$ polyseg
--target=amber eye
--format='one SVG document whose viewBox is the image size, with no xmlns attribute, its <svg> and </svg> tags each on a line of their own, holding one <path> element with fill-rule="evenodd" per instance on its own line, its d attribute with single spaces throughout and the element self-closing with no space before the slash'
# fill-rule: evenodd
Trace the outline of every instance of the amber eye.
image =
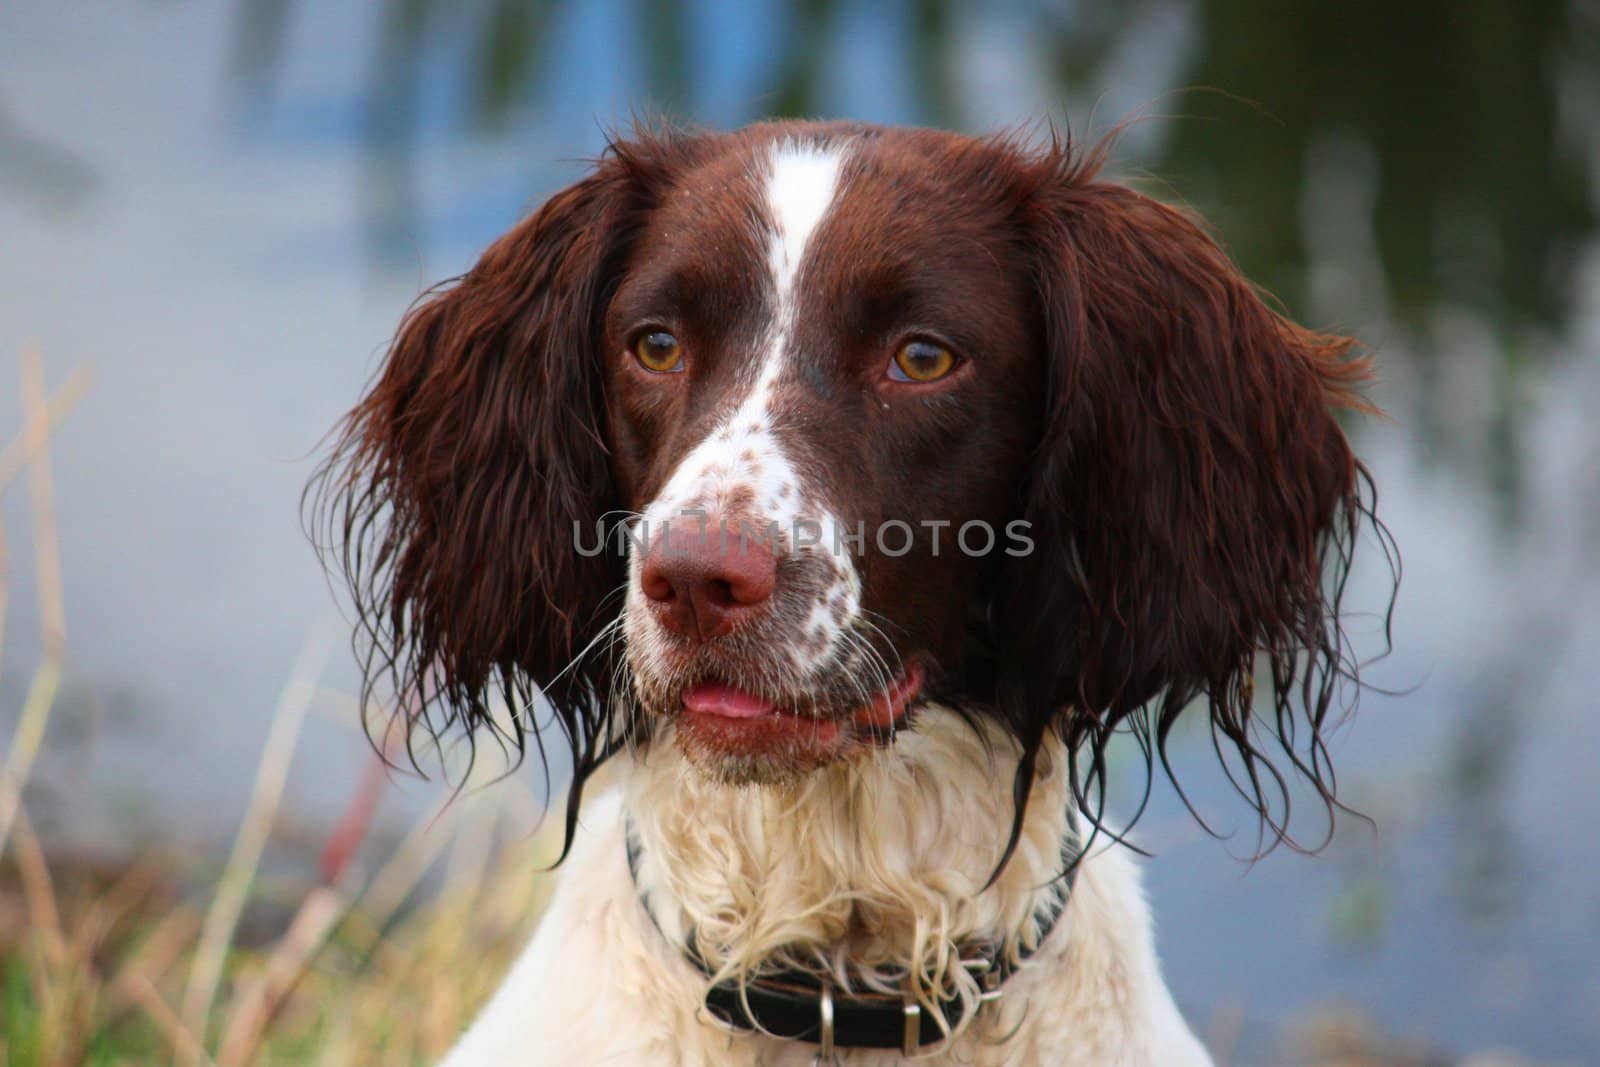
<svg viewBox="0 0 1600 1067">
<path fill-rule="evenodd" d="M 675 336 L 665 331 L 656 330 L 645 333 L 634 342 L 632 351 L 642 366 L 655 373 L 671 373 L 681 371 L 683 362 L 681 345 Z"/>
<path fill-rule="evenodd" d="M 930 382 L 938 380 L 949 374 L 956 366 L 956 358 L 950 350 L 938 344 L 922 340 L 914 340 L 905 344 L 896 352 L 889 369 L 889 377 L 895 380 L 917 382 Z"/>
</svg>

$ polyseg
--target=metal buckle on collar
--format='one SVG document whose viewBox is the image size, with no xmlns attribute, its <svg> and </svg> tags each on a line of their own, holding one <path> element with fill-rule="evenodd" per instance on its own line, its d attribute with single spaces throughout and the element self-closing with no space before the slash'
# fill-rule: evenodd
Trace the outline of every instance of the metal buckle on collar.
<svg viewBox="0 0 1600 1067">
<path fill-rule="evenodd" d="M 916 1056 L 925 1049 L 921 1042 L 922 1006 L 912 995 L 906 994 L 902 1006 L 904 1025 L 902 1035 L 902 1055 L 908 1057 Z M 985 989 L 979 994 L 977 1007 L 973 1010 L 975 1014 L 985 1005 L 999 1000 L 1004 992 L 1000 985 L 1000 976 L 991 970 L 984 978 Z"/>
<path fill-rule="evenodd" d="M 909 1057 L 916 1055 L 920 1048 L 921 1005 L 908 995 L 903 1003 L 904 1028 L 903 1034 L 902 1055 Z"/>
<path fill-rule="evenodd" d="M 818 1051 L 812 1062 L 813 1067 L 839 1067 L 840 1061 L 835 1050 L 835 1029 L 834 1006 L 831 983 L 822 981 L 819 1001 L 820 1033 Z"/>
</svg>

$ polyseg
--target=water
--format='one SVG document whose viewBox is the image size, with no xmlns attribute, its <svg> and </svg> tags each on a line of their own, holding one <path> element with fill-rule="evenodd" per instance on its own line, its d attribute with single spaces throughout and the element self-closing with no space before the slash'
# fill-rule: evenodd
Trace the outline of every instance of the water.
<svg viewBox="0 0 1600 1067">
<path fill-rule="evenodd" d="M 309 632 L 337 620 L 322 575 L 299 529 L 298 498 L 319 438 L 357 394 L 405 305 L 423 285 L 462 270 L 484 244 L 600 147 L 605 117 L 627 114 L 632 83 L 602 58 L 621 7 L 593 4 L 571 17 L 546 111 L 519 114 L 508 137 L 478 138 L 453 132 L 449 89 L 424 93 L 412 216 L 375 236 L 390 258 L 374 261 L 373 185 L 358 138 L 360 100 L 374 20 L 360 4 L 318 5 L 317 20 L 297 22 L 271 106 L 232 110 L 225 67 L 233 9 L 215 4 L 100 6 L 92 18 L 31 1 L 0 10 L 0 98 L 11 130 L 25 129 L 80 168 L 83 182 L 30 182 L 0 169 L 0 383 L 24 342 L 40 343 L 52 384 L 85 362 L 98 373 L 96 389 L 53 440 L 72 661 L 70 684 L 33 797 L 58 840 L 98 846 L 176 839 L 209 847 L 232 834 L 285 672 Z M 1161 945 L 1176 994 L 1200 1026 L 1242 1010 L 1246 1053 L 1270 1059 L 1269 1026 L 1335 1000 L 1355 1004 L 1389 1028 L 1463 1050 L 1505 1045 L 1531 1055 L 1583 1059 L 1599 1037 L 1600 846 L 1589 822 L 1600 805 L 1589 719 L 1594 685 L 1597 438 L 1584 406 L 1600 384 L 1594 362 L 1572 355 L 1527 399 L 1519 526 L 1476 475 L 1406 423 L 1421 384 L 1379 350 L 1387 384 L 1378 396 L 1400 419 L 1360 431 L 1408 569 L 1396 618 L 1397 652 L 1368 678 L 1403 695 L 1371 695 L 1335 749 L 1345 798 L 1378 826 L 1347 820 L 1335 846 L 1318 859 L 1280 851 L 1250 867 L 1235 859 L 1248 841 L 1213 842 L 1161 790 L 1138 838 L 1160 856 L 1147 866 Z M 292 818 L 324 826 L 353 789 L 367 745 L 334 699 L 309 724 L 288 792 Z M 726 23 L 697 14 L 718 46 L 692 90 L 711 120 L 737 121 L 777 31 L 754 4 Z M 892 122 L 919 118 L 918 103 L 869 60 L 891 30 L 859 12 L 829 81 L 834 109 Z M 13 560 L 13 605 L 0 667 L 0 717 L 6 730 L 37 648 L 25 493 L 3 501 Z M 985 88 L 981 117 L 992 125 L 1038 113 L 1042 89 L 1008 69 L 1004 22 L 976 27 L 960 62 Z M 1242 814 L 1205 776 L 1208 758 L 1196 742 L 1179 754 L 1205 809 L 1237 824 Z M 1150 19 L 1144 53 L 1170 63 L 1183 38 L 1166 17 Z M 16 392 L 0 384 L 0 437 L 19 425 Z M 381 813 L 390 828 L 406 824 L 426 789 Z M 1374 606 L 1377 574 L 1359 572 L 1355 600 Z M 1125 104 L 1159 89 L 1134 78 L 1117 90 Z M 1592 351 L 1596 330 L 1580 322 L 1573 352 Z M 341 656 L 330 687 L 354 684 Z"/>
</svg>

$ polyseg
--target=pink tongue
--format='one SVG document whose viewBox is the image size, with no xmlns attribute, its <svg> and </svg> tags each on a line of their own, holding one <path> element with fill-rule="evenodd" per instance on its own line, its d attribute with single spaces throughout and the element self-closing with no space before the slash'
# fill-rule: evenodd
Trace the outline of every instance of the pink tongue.
<svg viewBox="0 0 1600 1067">
<path fill-rule="evenodd" d="M 774 706 L 754 695 L 723 683 L 707 682 L 695 686 L 684 695 L 683 702 L 686 709 L 697 713 L 737 719 L 757 718 L 775 712 Z"/>
</svg>

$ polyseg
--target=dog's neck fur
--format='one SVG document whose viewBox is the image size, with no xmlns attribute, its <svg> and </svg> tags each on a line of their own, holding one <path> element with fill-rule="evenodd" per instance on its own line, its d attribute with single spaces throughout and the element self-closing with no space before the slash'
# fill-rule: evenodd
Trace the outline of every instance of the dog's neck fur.
<svg viewBox="0 0 1600 1067">
<path fill-rule="evenodd" d="M 573 849 L 535 938 L 444 1067 L 514 1067 L 602 1062 L 737 1067 L 811 1064 L 817 1045 L 728 1030 L 703 1007 L 708 979 L 684 957 L 690 927 L 703 954 L 728 977 L 773 960 L 831 970 L 836 981 L 901 991 L 907 972 L 923 993 L 940 988 L 971 996 L 971 978 L 954 956 L 966 947 L 1035 938 L 1036 911 L 1061 867 L 1069 793 L 1064 752 L 1047 744 L 1016 854 L 993 885 L 985 888 L 1011 828 L 1010 783 L 1018 750 L 997 731 L 984 735 L 949 711 L 928 709 L 887 748 L 864 759 L 823 769 L 790 790 L 718 785 L 691 769 L 664 735 L 622 762 L 623 788 L 585 803 Z M 1035 952 L 949 1044 L 918 1062 L 967 1065 L 1199 1065 L 1211 1062 L 1180 1016 L 1161 977 L 1137 872 L 1124 849 L 1095 844 L 1082 861 L 1065 911 Z M 886 1067 L 904 1062 L 897 1051 L 855 1050 L 842 1057 L 847 1064 Z M 637 879 L 630 876 L 625 835 L 632 831 L 641 846 Z"/>
<path fill-rule="evenodd" d="M 1059 745 L 1045 747 L 1016 854 L 988 888 L 1013 822 L 1010 782 L 1017 766 L 1018 746 L 998 730 L 982 732 L 945 709 L 922 711 L 916 726 L 879 751 L 819 770 L 788 788 L 737 787 L 711 781 L 692 769 L 669 743 L 658 743 L 637 758 L 626 783 L 626 802 L 642 852 L 638 881 L 665 933 L 681 946 L 692 925 L 697 948 L 722 978 L 740 976 L 767 962 L 824 971 L 839 985 L 901 992 L 908 975 L 916 993 L 977 996 L 976 982 L 958 957 L 958 949 L 1002 945 L 1008 953 L 1038 940 L 1034 922 L 1062 871 L 1069 791 Z"/>
</svg>

